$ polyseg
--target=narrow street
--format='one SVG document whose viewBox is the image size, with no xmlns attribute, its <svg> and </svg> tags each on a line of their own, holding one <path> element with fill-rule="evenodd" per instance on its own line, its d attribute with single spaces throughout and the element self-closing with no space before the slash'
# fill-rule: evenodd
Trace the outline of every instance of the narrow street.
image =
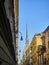
<svg viewBox="0 0 49 65">
<path fill-rule="evenodd" d="M 0 65 L 49 65 L 49 0 L 0 0 Z"/>
</svg>

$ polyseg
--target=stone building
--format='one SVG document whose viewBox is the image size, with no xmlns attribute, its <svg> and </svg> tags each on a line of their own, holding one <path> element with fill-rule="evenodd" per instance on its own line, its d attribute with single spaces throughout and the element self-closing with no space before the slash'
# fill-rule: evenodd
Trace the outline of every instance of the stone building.
<svg viewBox="0 0 49 65">
<path fill-rule="evenodd" d="M 15 26 L 15 15 L 17 14 L 17 18 L 18 18 L 18 14 L 16 13 L 14 12 L 15 6 L 14 8 L 14 0 L 0 0 L 0 65 L 17 65 L 16 55 L 17 57 L 16 50 L 16 40 L 18 39 L 18 36 L 17 39 L 16 38 L 16 34 L 18 35 L 18 32 L 16 33 Z M 16 24 L 17 28 L 17 32 L 18 30 L 18 24 L 16 22 L 17 26 Z M 17 2 L 15 3 L 18 3 L 18 1 L 16 0 Z M 19 7 L 17 6 L 15 7 L 17 8 Z M 16 8 L 16 10 L 17 10 L 17 9 Z M 18 21 L 18 20 L 17 19 L 17 21 Z"/>
<path fill-rule="evenodd" d="M 29 64 L 32 65 L 33 65 L 33 52 L 32 54 L 33 50 L 32 52 L 33 49 L 32 44 L 30 44 L 28 50 L 29 50 L 28 54 Z"/>
<path fill-rule="evenodd" d="M 38 64 L 40 65 L 44 64 L 42 65 L 49 65 L 49 26 L 45 29 L 46 30 L 42 32 L 41 35 L 42 45 L 38 47 L 38 55 L 40 56 L 38 56 L 40 61 L 39 62 Z"/>
<path fill-rule="evenodd" d="M 38 63 L 38 57 L 37 50 L 39 45 L 42 45 L 41 36 L 40 34 L 35 34 L 32 40 L 30 45 L 32 46 L 30 47 L 31 49 L 32 56 L 31 54 L 32 58 L 31 56 L 32 60 L 32 65 L 37 65 Z"/>
<path fill-rule="evenodd" d="M 33 56 L 32 54 L 33 59 L 32 57 L 33 62 L 32 60 L 33 64 L 34 65 L 49 65 L 49 26 L 45 29 L 46 30 L 41 33 L 37 34 L 34 35 L 34 36 L 31 43 L 32 48 L 32 52 Z"/>
<path fill-rule="evenodd" d="M 42 42 L 43 48 L 44 46 L 43 50 L 44 52 L 45 51 L 43 57 L 44 55 L 43 60 L 44 58 L 43 63 L 43 64 L 48 65 L 49 65 L 49 26 L 44 30 L 46 31 L 43 31 L 41 35 Z M 45 49 L 45 50 L 44 50 L 44 49 Z"/>
</svg>

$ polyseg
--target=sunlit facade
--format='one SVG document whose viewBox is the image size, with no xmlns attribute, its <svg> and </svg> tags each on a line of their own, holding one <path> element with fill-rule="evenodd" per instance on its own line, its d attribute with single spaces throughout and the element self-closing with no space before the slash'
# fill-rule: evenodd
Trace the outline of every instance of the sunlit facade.
<svg viewBox="0 0 49 65">
<path fill-rule="evenodd" d="M 48 26 L 43 33 L 45 35 L 42 35 L 42 44 L 46 46 L 46 51 L 44 55 L 46 65 L 49 65 L 49 26 Z"/>
<path fill-rule="evenodd" d="M 33 38 L 31 43 L 32 45 L 32 59 L 33 65 L 37 65 L 38 63 L 38 56 L 37 52 L 38 46 L 42 44 L 41 41 L 41 40 L 40 36 L 41 38 L 40 34 L 35 34 Z"/>
</svg>

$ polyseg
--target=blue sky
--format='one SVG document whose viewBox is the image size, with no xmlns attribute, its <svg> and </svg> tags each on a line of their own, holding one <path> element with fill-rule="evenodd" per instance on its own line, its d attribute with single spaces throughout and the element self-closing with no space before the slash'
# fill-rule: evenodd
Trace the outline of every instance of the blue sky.
<svg viewBox="0 0 49 65">
<path fill-rule="evenodd" d="M 22 49 L 21 50 L 19 61 L 22 57 L 22 55 L 25 44 L 26 40 L 25 42 L 26 38 L 26 23 L 28 26 L 28 33 L 29 43 L 30 43 L 35 33 L 39 33 L 45 30 L 49 24 L 49 0 L 19 0 L 19 30 L 22 34 L 23 38 L 23 41 L 20 40 L 21 35 L 19 33 L 18 45 L 18 49 Z"/>
</svg>

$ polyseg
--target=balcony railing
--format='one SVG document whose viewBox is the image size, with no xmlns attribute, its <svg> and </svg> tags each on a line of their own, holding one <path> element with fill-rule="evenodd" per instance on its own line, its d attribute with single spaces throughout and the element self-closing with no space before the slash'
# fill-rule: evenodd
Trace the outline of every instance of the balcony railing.
<svg viewBox="0 0 49 65">
<path fill-rule="evenodd" d="M 38 55 L 44 54 L 42 53 L 46 52 L 46 46 L 45 45 L 42 45 L 38 46 L 38 47 L 37 51 Z"/>
</svg>

